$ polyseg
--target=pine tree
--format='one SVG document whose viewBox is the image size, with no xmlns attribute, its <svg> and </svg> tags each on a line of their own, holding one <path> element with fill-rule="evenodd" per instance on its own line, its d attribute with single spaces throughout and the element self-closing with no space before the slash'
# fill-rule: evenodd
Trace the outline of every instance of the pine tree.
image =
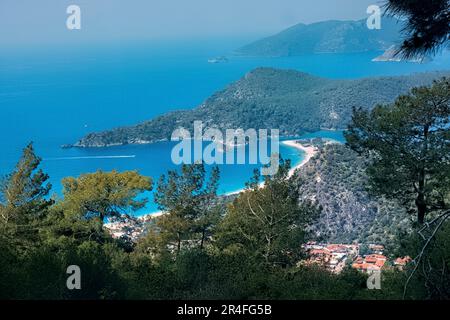
<svg viewBox="0 0 450 320">
<path fill-rule="evenodd" d="M 435 53 L 439 48 L 448 44 L 450 33 L 450 0 L 388 0 L 386 4 L 387 12 L 392 15 L 404 18 L 406 25 L 403 31 L 405 38 L 401 47 L 400 53 L 407 58 L 424 56 L 430 53 Z"/>
<path fill-rule="evenodd" d="M 290 160 L 285 161 L 281 159 L 278 173 L 273 176 L 266 176 L 263 187 L 259 183 L 259 172 L 255 170 L 255 175 L 247 186 L 247 190 L 241 194 L 228 208 L 227 214 L 219 228 L 218 245 L 227 251 L 231 251 L 240 248 L 260 262 L 267 266 L 285 266 L 299 261 L 302 255 L 301 244 L 305 242 L 308 234 L 307 226 L 319 212 L 318 208 L 307 202 L 299 203 L 299 190 L 298 185 L 288 178 L 290 166 Z"/>
<path fill-rule="evenodd" d="M 19 242 L 25 246 L 33 244 L 36 240 L 40 225 L 45 217 L 48 209 L 54 202 L 50 199 L 46 199 L 52 186 L 48 182 L 49 176 L 42 171 L 39 167 L 41 160 L 34 152 L 33 144 L 31 142 L 23 151 L 23 153 L 13 172 L 3 179 L 1 187 L 0 218 L 0 226 L 2 233 L 12 241 Z"/>
<path fill-rule="evenodd" d="M 87 219 L 98 219 L 102 225 L 106 218 L 120 218 L 124 215 L 128 215 L 131 211 L 135 211 L 144 207 L 148 200 L 147 198 L 137 198 L 140 194 L 152 190 L 152 182 L 151 178 L 145 177 L 134 171 L 128 171 L 121 173 L 116 171 L 106 172 L 99 171 L 91 174 L 84 174 L 77 178 L 70 177 L 62 180 L 63 188 L 64 200 L 62 204 L 63 210 L 68 214 L 74 214 Z"/>
<path fill-rule="evenodd" d="M 155 196 L 155 201 L 161 210 L 168 214 L 161 217 L 158 222 L 158 227 L 160 230 L 160 236 L 164 239 L 163 243 L 172 244 L 178 253 L 181 249 L 182 241 L 189 240 L 198 241 L 200 248 L 203 248 L 211 228 L 217 221 L 219 217 L 215 205 L 217 198 L 217 193 L 219 178 L 219 171 L 217 167 L 213 168 L 209 178 L 207 176 L 204 164 L 194 164 L 192 165 L 183 165 L 181 171 L 181 175 L 175 171 L 169 171 L 167 180 L 164 175 L 160 178 Z"/>
<path fill-rule="evenodd" d="M 374 162 L 369 166 L 368 172 L 370 179 L 370 190 L 377 194 L 381 194 L 398 199 L 409 208 L 414 205 L 418 223 L 423 224 L 426 216 L 429 212 L 448 208 L 449 204 L 450 180 L 450 82 L 446 78 L 436 82 L 430 87 L 414 88 L 409 95 L 399 97 L 394 104 L 377 106 L 370 112 L 360 109 L 354 109 L 352 121 L 346 134 L 347 143 L 355 150 L 361 153 L 370 152 L 374 158 Z"/>
</svg>

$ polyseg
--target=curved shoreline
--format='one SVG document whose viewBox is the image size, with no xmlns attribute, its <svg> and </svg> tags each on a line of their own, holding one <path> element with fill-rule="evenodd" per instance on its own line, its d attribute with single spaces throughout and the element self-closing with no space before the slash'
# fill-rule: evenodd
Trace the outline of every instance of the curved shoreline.
<svg viewBox="0 0 450 320">
<path fill-rule="evenodd" d="M 309 162 L 311 158 L 315 156 L 318 151 L 317 148 L 311 145 L 309 146 L 305 146 L 297 140 L 285 140 L 287 141 L 282 141 L 283 144 L 297 149 L 302 151 L 306 154 L 305 155 L 304 159 L 297 165 L 292 168 L 291 169 L 288 174 L 288 177 L 291 177 L 295 172 L 297 170 Z"/>
</svg>

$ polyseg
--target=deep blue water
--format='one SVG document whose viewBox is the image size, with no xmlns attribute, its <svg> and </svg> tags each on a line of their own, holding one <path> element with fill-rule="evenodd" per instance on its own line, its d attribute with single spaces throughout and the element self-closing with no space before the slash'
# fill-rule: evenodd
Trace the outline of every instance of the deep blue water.
<svg viewBox="0 0 450 320">
<path fill-rule="evenodd" d="M 156 179 L 169 169 L 176 169 L 170 160 L 171 143 L 158 143 L 153 145 L 116 147 L 103 149 L 61 149 L 60 145 L 74 142 L 89 132 L 107 129 L 118 126 L 134 124 L 171 110 L 193 108 L 213 93 L 240 78 L 248 71 L 261 66 L 295 69 L 323 77 L 340 78 L 353 78 L 382 75 L 398 75 L 424 71 L 450 69 L 450 60 L 448 54 L 436 58 L 433 62 L 426 64 L 400 63 L 377 63 L 369 61 L 379 52 L 344 55 L 330 54 L 283 58 L 246 58 L 229 56 L 229 63 L 213 64 L 206 63 L 209 58 L 228 53 L 246 43 L 242 40 L 216 40 L 191 43 L 168 43 L 131 45 L 112 45 L 69 48 L 30 48 L 18 50 L 7 50 L 0 53 L 0 174 L 5 174 L 12 169 L 20 154 L 21 149 L 30 141 L 34 141 L 38 154 L 44 159 L 43 167 L 50 175 L 56 193 L 62 191 L 59 182 L 64 176 L 74 176 L 99 169 L 108 170 L 137 170 Z M 232 166 L 222 166 L 221 193 L 240 189 L 250 177 L 255 166 L 238 165 Z M 296 151 L 282 146 L 281 154 L 296 163 L 303 156 Z M 69 157 L 101 157 L 106 156 L 135 156 L 131 158 L 102 158 L 62 160 Z M 312 136 L 336 135 L 340 133 L 321 132 Z M 147 212 L 155 209 L 154 204 L 148 204 Z"/>
</svg>

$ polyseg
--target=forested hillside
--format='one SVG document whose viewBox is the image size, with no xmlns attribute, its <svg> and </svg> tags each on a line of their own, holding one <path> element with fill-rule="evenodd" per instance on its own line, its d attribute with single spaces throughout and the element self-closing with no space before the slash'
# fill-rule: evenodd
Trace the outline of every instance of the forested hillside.
<svg viewBox="0 0 450 320">
<path fill-rule="evenodd" d="M 77 147 L 101 147 L 115 145 L 150 143 L 170 139 L 172 132 L 180 126 L 192 131 L 194 121 L 201 120 L 205 126 L 216 127 L 223 130 L 233 128 L 279 129 L 281 135 L 291 136 L 326 128 L 345 128 L 350 119 L 353 107 L 372 108 L 375 104 L 392 102 L 398 95 L 406 93 L 414 86 L 431 84 L 432 80 L 448 74 L 448 72 L 433 72 L 406 76 L 369 78 L 346 80 L 327 79 L 292 70 L 280 70 L 269 68 L 259 68 L 246 74 L 243 78 L 211 96 L 200 106 L 192 110 L 173 112 L 135 126 L 118 128 L 108 131 L 89 134 L 73 145 Z"/>
</svg>

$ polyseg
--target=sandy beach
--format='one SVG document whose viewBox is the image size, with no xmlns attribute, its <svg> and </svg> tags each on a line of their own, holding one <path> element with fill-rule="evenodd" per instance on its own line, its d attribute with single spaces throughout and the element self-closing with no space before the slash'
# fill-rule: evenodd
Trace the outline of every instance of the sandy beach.
<svg viewBox="0 0 450 320">
<path fill-rule="evenodd" d="M 289 140 L 287 141 L 282 141 L 283 144 L 297 149 L 302 151 L 305 153 L 305 157 L 299 164 L 292 168 L 289 172 L 289 178 L 293 175 L 295 171 L 303 166 L 310 161 L 311 158 L 317 153 L 317 149 L 313 146 L 305 146 L 295 140 Z"/>
</svg>

